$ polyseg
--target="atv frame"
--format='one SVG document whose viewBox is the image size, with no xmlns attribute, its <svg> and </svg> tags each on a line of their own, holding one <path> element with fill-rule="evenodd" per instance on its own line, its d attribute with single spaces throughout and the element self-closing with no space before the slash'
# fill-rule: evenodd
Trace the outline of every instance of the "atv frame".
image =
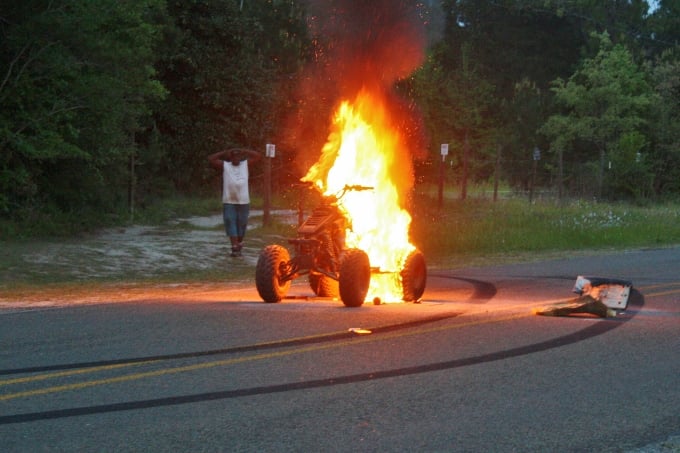
<svg viewBox="0 0 680 453">
<path fill-rule="evenodd" d="M 340 298 L 345 306 L 358 307 L 364 303 L 369 287 L 372 273 L 380 272 L 380 269 L 371 268 L 368 256 L 365 251 L 354 248 L 347 248 L 345 241 L 345 232 L 352 227 L 338 205 L 338 201 L 349 191 L 366 191 L 374 188 L 357 185 L 345 185 L 336 195 L 324 196 L 318 206 L 314 208 L 310 216 L 298 227 L 297 237 L 288 239 L 295 252 L 292 258 L 287 248 L 278 244 L 267 245 L 261 252 L 257 262 L 255 279 L 258 292 L 265 303 L 276 303 L 285 298 L 294 279 L 307 275 L 311 289 L 319 297 Z M 427 273 L 425 260 L 422 253 L 416 249 L 409 254 L 399 275 L 402 284 L 404 301 L 419 301 L 425 289 Z"/>
</svg>

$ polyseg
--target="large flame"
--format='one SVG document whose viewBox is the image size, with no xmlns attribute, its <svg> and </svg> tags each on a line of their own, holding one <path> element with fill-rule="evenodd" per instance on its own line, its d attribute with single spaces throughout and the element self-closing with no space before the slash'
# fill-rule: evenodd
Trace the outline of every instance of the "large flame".
<svg viewBox="0 0 680 453">
<path fill-rule="evenodd" d="M 343 100 L 336 112 L 328 140 L 324 146 L 319 160 L 301 180 L 315 183 L 325 195 L 336 195 L 346 185 L 357 185 L 374 187 L 369 191 L 350 191 L 339 200 L 339 205 L 350 221 L 351 226 L 346 235 L 347 247 L 364 250 L 368 255 L 373 272 L 367 299 L 379 298 L 385 302 L 401 301 L 403 292 L 399 273 L 409 253 L 416 248 L 409 242 L 410 215 L 403 207 L 398 195 L 405 193 L 403 185 L 411 185 L 411 177 L 399 177 L 404 173 L 398 169 L 403 163 L 397 162 L 402 144 L 401 136 L 390 120 L 390 116 L 382 97 L 363 89 L 353 102 Z"/>
</svg>

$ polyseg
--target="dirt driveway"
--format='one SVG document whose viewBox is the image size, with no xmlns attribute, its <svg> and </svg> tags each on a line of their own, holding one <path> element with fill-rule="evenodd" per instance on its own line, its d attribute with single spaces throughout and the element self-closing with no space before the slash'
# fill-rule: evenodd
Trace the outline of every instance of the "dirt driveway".
<svg viewBox="0 0 680 453">
<path fill-rule="evenodd" d="M 116 281 L 136 281 L 153 278 L 171 278 L 193 272 L 224 271 L 226 276 L 244 275 L 254 268 L 259 253 L 265 240 L 255 235 L 246 238 L 242 258 L 233 258 L 229 256 L 230 249 L 224 232 L 221 214 L 204 217 L 194 217 L 175 220 L 159 226 L 134 226 L 108 229 L 68 240 L 45 240 L 3 244 L 0 250 L 0 290 L 24 283 L 42 283 Z M 297 220 L 297 213 L 290 211 L 274 211 L 276 218 L 294 225 Z M 254 210 L 251 215 L 250 230 L 262 224 L 262 212 Z M 4 300 L 0 293 L 0 301 Z"/>
</svg>

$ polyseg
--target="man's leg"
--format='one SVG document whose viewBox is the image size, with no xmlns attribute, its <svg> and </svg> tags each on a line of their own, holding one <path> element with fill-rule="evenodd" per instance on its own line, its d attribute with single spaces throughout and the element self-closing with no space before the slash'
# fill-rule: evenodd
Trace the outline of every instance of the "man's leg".
<svg viewBox="0 0 680 453">
<path fill-rule="evenodd" d="M 245 236 L 247 228 L 249 217 L 249 204 L 239 205 L 237 207 L 238 216 L 237 214 L 237 239 L 239 250 L 240 251 L 243 245 L 243 240 Z"/>
<path fill-rule="evenodd" d="M 231 256 L 233 257 L 240 256 L 240 252 L 238 234 L 238 221 L 237 223 L 238 215 L 236 205 L 230 204 L 224 204 L 223 215 L 225 231 L 230 240 L 231 248 Z"/>
</svg>

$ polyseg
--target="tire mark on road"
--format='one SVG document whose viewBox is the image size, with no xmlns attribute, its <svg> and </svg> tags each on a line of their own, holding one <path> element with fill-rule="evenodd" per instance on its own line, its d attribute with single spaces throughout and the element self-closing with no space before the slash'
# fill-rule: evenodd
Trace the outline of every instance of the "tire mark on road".
<svg viewBox="0 0 680 453">
<path fill-rule="evenodd" d="M 339 385 L 446 370 L 496 361 L 544 351 L 559 347 L 576 343 L 604 334 L 625 324 L 635 315 L 614 320 L 603 320 L 571 334 L 533 344 L 476 356 L 407 367 L 291 383 L 203 393 L 82 407 L 62 409 L 4 416 L 0 416 L 0 425 L 19 423 L 112 412 L 153 408 L 258 395 L 279 393 Z M 354 342 L 344 341 L 337 344 L 320 345 L 299 350 L 284 351 L 264 355 L 273 356 L 346 345 L 364 341 L 377 341 L 369 337 L 356 337 Z M 644 305 L 644 299 L 639 292 L 635 291 L 631 293 L 631 303 L 640 307 Z M 408 334 L 419 334 L 429 331 L 449 329 L 460 325 L 417 330 Z M 526 314 L 497 319 L 497 322 L 532 316 Z"/>
<path fill-rule="evenodd" d="M 137 357 L 87 362 L 60 364 L 19 368 L 0 370 L 0 376 L 5 375 L 37 373 L 64 370 L 76 370 L 72 374 L 79 374 L 83 373 L 82 369 L 92 369 L 96 371 L 104 367 L 132 365 L 151 362 L 232 354 L 277 348 L 297 346 L 352 338 L 356 334 L 346 331 L 314 335 L 234 347 L 210 350 L 142 357 Z M 382 333 L 421 326 L 459 316 L 462 312 L 454 312 L 438 316 L 434 316 L 398 324 L 366 328 L 375 333 Z M 67 374 L 58 374 L 62 377 Z M 6 381 L 0 381 L 0 385 Z"/>
</svg>

